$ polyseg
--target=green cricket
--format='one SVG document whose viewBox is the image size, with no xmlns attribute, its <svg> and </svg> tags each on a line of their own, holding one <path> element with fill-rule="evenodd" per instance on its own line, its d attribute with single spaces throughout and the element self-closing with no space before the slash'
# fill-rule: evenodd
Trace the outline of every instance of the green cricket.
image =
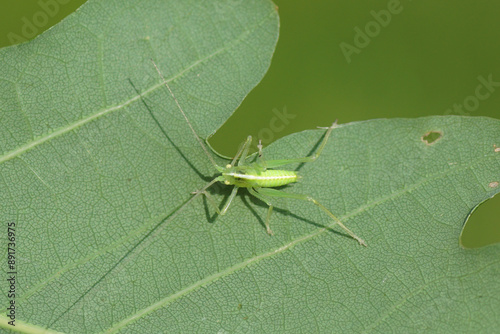
<svg viewBox="0 0 500 334">
<path fill-rule="evenodd" d="M 199 190 L 191 193 L 195 195 L 203 194 L 219 215 L 224 215 L 236 196 L 239 188 L 246 188 L 250 194 L 267 204 L 268 210 L 265 222 L 265 226 L 268 234 L 273 235 L 270 225 L 270 219 L 274 207 L 270 198 L 274 197 L 283 198 L 290 198 L 312 202 L 335 221 L 342 229 L 363 246 L 367 246 L 366 242 L 351 231 L 330 211 L 315 199 L 307 195 L 285 192 L 274 188 L 296 182 L 301 178 L 296 171 L 273 169 L 286 165 L 296 163 L 303 163 L 315 161 L 320 155 L 325 146 L 332 131 L 336 126 L 336 121 L 329 127 L 319 127 L 327 130 L 317 151 L 311 156 L 299 158 L 276 160 L 265 160 L 263 154 L 263 148 L 260 140 L 258 147 L 258 154 L 255 162 L 249 161 L 248 153 L 253 139 L 249 135 L 231 162 L 224 167 L 218 165 L 195 130 L 157 65 L 151 60 L 164 84 L 172 97 L 196 139 L 215 168 L 221 175 L 216 177 Z M 221 182 L 229 186 L 233 186 L 232 192 L 221 210 L 207 190 L 217 182 Z"/>
</svg>

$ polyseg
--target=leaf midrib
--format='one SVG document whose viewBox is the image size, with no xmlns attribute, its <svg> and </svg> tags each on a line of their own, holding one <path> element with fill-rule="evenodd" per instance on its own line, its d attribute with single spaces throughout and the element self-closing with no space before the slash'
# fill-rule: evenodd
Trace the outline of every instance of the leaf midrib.
<svg viewBox="0 0 500 334">
<path fill-rule="evenodd" d="M 170 296 L 166 297 L 160 301 L 138 312 L 134 315 L 125 319 L 109 330 L 113 330 L 120 324 L 129 323 L 134 320 L 176 300 L 200 287 L 205 286 L 215 281 L 236 271 L 244 268 L 248 265 L 281 253 L 295 245 L 312 239 L 317 236 L 322 234 L 333 227 L 336 223 L 332 223 L 314 232 L 296 239 L 287 244 L 268 252 L 246 260 L 207 277 Z M 166 214 L 152 218 L 149 222 L 116 242 L 59 270 L 44 281 L 36 285 L 19 300 L 20 303 L 28 298 L 58 277 L 64 273 L 101 255 L 105 252 L 110 251 L 121 246 L 124 243 L 147 230 L 156 222 L 160 222 L 169 217 L 159 228 L 154 234 L 158 234 L 192 201 L 198 196 L 196 195 L 191 197 L 178 207 L 178 209 Z M 377 199 L 358 208 L 340 217 L 341 220 L 346 220 L 356 216 L 380 204 L 410 192 L 430 181 L 445 177 L 449 174 L 465 170 L 474 166 L 483 161 L 495 157 L 492 155 L 483 155 L 481 158 L 468 165 L 455 165 L 447 169 L 428 176 L 421 179 L 410 186 Z M 106 276 L 104 275 L 101 280 Z"/>
<path fill-rule="evenodd" d="M 120 109 L 140 99 L 164 85 L 165 83 L 161 82 L 119 105 L 103 110 L 77 122 L 71 124 L 24 145 L 15 150 L 9 152 L 0 157 L 0 163 L 4 162 L 18 156 L 32 148 L 37 146 L 49 140 L 69 132 L 89 122 L 109 113 Z M 24 294 L 23 297 L 18 299 L 19 303 L 25 300 L 38 291 L 50 282 L 65 272 L 98 256 L 104 252 L 112 249 L 121 245 L 135 236 L 139 235 L 143 231 L 154 225 L 154 222 L 161 221 L 167 217 L 175 215 L 186 205 L 195 198 L 192 197 L 187 200 L 176 210 L 174 210 L 170 213 L 155 217 L 149 220 L 149 223 L 145 224 L 140 228 L 132 232 L 115 242 L 106 247 L 99 250 L 92 254 L 70 264 L 62 268 L 42 281 Z M 206 61 L 227 50 L 237 45 L 264 23 L 270 17 L 276 14 L 273 9 L 269 14 L 251 28 L 245 31 L 232 41 L 214 52 L 203 58 L 198 60 L 171 78 L 166 79 L 167 83 L 180 78 L 187 72 Z"/>
<path fill-rule="evenodd" d="M 164 85 L 164 83 L 160 82 L 143 92 L 118 105 L 102 110 L 90 115 L 87 117 L 78 121 L 67 125 L 47 134 L 41 136 L 23 145 L 0 156 L 0 164 L 14 158 L 50 140 L 70 132 L 88 123 L 112 112 L 123 108 L 147 95 Z M 182 70 L 174 76 L 166 80 L 167 83 L 180 78 L 187 72 L 208 60 L 229 49 L 236 46 L 259 27 L 271 16 L 276 13 L 273 9 L 270 13 L 250 29 L 246 30 L 235 39 L 205 57 L 194 62 L 189 66 Z"/>
<path fill-rule="evenodd" d="M 52 139 L 58 137 L 78 128 L 88 123 L 112 112 L 123 108 L 140 99 L 145 96 L 149 95 L 150 93 L 163 86 L 163 82 L 156 84 L 142 93 L 133 97 L 130 99 L 118 105 L 102 110 L 90 115 L 89 116 L 78 121 L 65 126 L 25 144 L 12 151 L 8 152 L 0 157 L 0 163 L 5 162 L 22 154 L 27 151 Z M 202 62 L 207 60 L 221 52 L 225 49 L 223 48 L 204 58 L 197 61 L 171 78 L 167 79 L 167 83 L 179 78 L 186 72 L 190 70 Z"/>
<path fill-rule="evenodd" d="M 317 230 L 312 233 L 302 236 L 278 248 L 238 263 L 221 271 L 215 273 L 203 279 L 196 282 L 172 295 L 166 297 L 150 306 L 139 311 L 127 318 L 121 321 L 104 333 L 114 333 L 126 325 L 148 314 L 165 305 L 167 305 L 191 292 L 196 290 L 213 282 L 220 278 L 227 276 L 251 264 L 283 252 L 296 245 L 307 241 L 326 232 L 333 227 L 337 223 L 330 223 L 325 227 Z M 454 172 L 461 171 L 468 169 L 488 158 L 494 157 L 491 155 L 485 155 L 479 160 L 475 160 L 473 164 L 467 165 L 456 165 L 446 170 L 434 174 L 415 183 L 411 187 L 407 187 L 371 202 L 358 208 L 339 218 L 344 221 L 356 216 L 376 206 L 403 195 L 412 191 L 430 181 L 442 178 Z M 158 232 L 168 224 L 171 220 L 169 218 Z M 183 206 L 178 210 L 183 210 Z"/>
</svg>

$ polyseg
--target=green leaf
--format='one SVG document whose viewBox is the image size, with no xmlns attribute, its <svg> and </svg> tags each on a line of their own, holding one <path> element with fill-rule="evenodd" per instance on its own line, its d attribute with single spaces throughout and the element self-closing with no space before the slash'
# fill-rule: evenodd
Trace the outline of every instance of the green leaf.
<svg viewBox="0 0 500 334">
<path fill-rule="evenodd" d="M 90 1 L 76 13 L 34 41 L 0 51 L 1 65 L 0 198 L 2 223 L 16 222 L 16 329 L 31 333 L 43 329 L 71 333 L 120 332 L 138 333 L 243 332 L 491 332 L 500 325 L 499 245 L 468 251 L 459 246 L 459 234 L 468 215 L 479 204 L 499 192 L 500 168 L 500 121 L 488 118 L 444 117 L 366 121 L 338 126 L 317 162 L 296 166 L 304 179 L 283 191 L 307 194 L 320 201 L 369 244 L 366 248 L 359 246 L 311 203 L 287 199 L 277 200 L 271 223 L 275 236 L 268 236 L 262 224 L 268 207 L 242 191 L 225 216 L 217 217 L 205 199 L 189 194 L 213 179 L 214 171 L 148 59 L 156 60 L 199 134 L 205 138 L 218 128 L 262 77 L 269 64 L 277 36 L 277 13 L 270 1 L 235 1 L 209 2 L 162 1 L 134 2 Z M 311 130 L 285 137 L 264 150 L 267 159 L 300 157 L 310 154 L 325 130 Z M 222 201 L 231 189 L 215 185 L 214 196 Z M 5 316 L 1 314 L 0 326 L 11 329 Z M 2 306 L 11 300 L 2 292 Z M 4 278 L 1 291 L 9 291 Z"/>
</svg>

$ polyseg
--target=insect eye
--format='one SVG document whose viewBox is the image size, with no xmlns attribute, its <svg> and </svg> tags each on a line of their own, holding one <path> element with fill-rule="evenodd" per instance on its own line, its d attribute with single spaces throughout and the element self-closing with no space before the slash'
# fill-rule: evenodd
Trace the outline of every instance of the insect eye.
<svg viewBox="0 0 500 334">
<path fill-rule="evenodd" d="M 226 180 L 223 182 L 227 185 L 230 185 L 230 181 Z"/>
<path fill-rule="evenodd" d="M 230 168 L 233 166 L 231 164 L 227 164 L 226 167 L 226 168 Z"/>
</svg>

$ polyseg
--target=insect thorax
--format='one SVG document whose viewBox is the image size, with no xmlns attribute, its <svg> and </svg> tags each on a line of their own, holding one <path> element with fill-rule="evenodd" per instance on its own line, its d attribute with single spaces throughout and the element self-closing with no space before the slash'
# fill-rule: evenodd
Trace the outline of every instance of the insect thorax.
<svg viewBox="0 0 500 334">
<path fill-rule="evenodd" d="M 259 171 L 255 169 L 235 170 L 233 169 L 222 173 L 222 177 L 224 178 L 224 183 L 248 188 L 253 187 L 276 187 L 285 185 L 290 183 L 297 182 L 299 177 L 296 172 L 285 170 L 273 170 Z"/>
</svg>

